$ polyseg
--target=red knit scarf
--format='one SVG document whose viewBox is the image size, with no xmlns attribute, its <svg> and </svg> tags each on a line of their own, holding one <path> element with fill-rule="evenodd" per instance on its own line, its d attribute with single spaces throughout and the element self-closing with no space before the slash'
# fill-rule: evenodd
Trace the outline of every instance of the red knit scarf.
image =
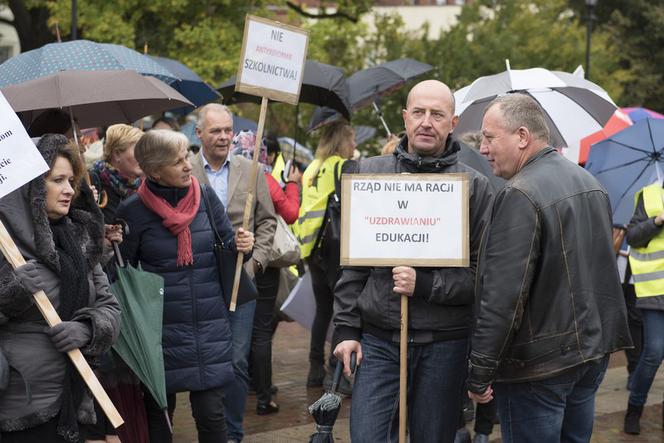
<svg viewBox="0 0 664 443">
<path fill-rule="evenodd" d="M 192 182 L 187 193 L 178 203 L 176 207 L 172 207 L 164 198 L 156 195 L 150 190 L 146 184 L 144 179 L 138 189 L 137 193 L 144 205 L 158 215 L 163 219 L 163 224 L 172 234 L 177 236 L 177 266 L 183 266 L 193 264 L 193 259 L 191 233 L 189 226 L 196 215 L 200 204 L 200 187 L 196 178 L 192 176 Z"/>
</svg>

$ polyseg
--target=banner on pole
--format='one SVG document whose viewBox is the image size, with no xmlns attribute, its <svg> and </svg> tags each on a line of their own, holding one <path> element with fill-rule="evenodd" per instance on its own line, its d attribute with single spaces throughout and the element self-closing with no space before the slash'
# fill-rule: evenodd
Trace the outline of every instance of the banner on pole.
<svg viewBox="0 0 664 443">
<path fill-rule="evenodd" d="M 0 92 L 0 199 L 36 177 L 46 172 L 49 168 L 24 128 L 16 114 L 4 96 Z"/>
<path fill-rule="evenodd" d="M 294 104 L 298 103 L 308 45 L 308 32 L 302 29 L 260 17 L 247 15 L 245 22 L 243 44 L 241 52 L 239 68 L 237 73 L 235 90 L 244 93 L 265 97 L 272 100 Z"/>
<path fill-rule="evenodd" d="M 341 265 L 354 266 L 398 266 L 469 267 L 469 179 L 465 173 L 449 174 L 352 174 L 342 176 Z"/>
</svg>

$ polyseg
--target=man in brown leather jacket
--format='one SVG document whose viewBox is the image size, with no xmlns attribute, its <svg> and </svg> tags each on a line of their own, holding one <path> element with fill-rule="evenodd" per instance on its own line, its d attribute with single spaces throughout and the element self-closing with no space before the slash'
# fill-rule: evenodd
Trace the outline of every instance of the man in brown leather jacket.
<svg viewBox="0 0 664 443">
<path fill-rule="evenodd" d="M 483 140 L 480 152 L 487 156 L 494 173 L 509 180 L 494 201 L 490 223 L 480 248 L 476 294 L 476 319 L 471 341 L 468 384 L 470 397 L 482 403 L 491 400 L 495 391 L 504 442 L 532 442 L 589 441 L 592 432 L 595 393 L 604 376 L 610 353 L 631 346 L 625 310 L 612 244 L 611 211 L 607 194 L 589 173 L 567 160 L 548 145 L 549 131 L 539 104 L 525 94 L 510 94 L 496 99 L 487 107 L 482 126 Z"/>
</svg>

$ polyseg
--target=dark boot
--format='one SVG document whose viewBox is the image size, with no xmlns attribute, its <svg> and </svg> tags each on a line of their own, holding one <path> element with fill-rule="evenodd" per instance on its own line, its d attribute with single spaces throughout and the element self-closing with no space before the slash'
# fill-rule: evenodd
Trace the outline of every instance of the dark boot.
<svg viewBox="0 0 664 443">
<path fill-rule="evenodd" d="M 627 434 L 636 435 L 640 435 L 640 420 L 643 410 L 643 406 L 639 406 L 628 404 L 628 408 L 625 416 L 624 423 L 624 432 Z"/>
<path fill-rule="evenodd" d="M 308 374 L 306 387 L 321 387 L 323 384 L 323 380 L 326 376 L 326 372 L 324 367 L 322 363 L 310 363 L 309 373 Z"/>
</svg>

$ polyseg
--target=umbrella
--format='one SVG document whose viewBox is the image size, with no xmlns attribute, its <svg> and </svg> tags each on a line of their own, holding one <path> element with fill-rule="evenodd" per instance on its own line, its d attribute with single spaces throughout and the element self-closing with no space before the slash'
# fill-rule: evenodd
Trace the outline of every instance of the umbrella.
<svg viewBox="0 0 664 443">
<path fill-rule="evenodd" d="M 661 114 L 646 108 L 636 107 L 627 107 L 620 110 L 628 115 L 632 122 L 635 122 L 643 119 L 648 118 L 664 119 L 664 115 Z"/>
<path fill-rule="evenodd" d="M 334 66 L 321 63 L 311 60 L 307 60 L 304 67 L 303 78 L 300 94 L 299 102 L 329 107 L 341 113 L 346 119 L 350 120 L 350 107 L 348 86 L 342 69 Z M 227 105 L 247 102 L 260 103 L 260 97 L 235 91 L 236 79 L 234 75 L 217 89 L 223 96 L 222 102 Z"/>
<path fill-rule="evenodd" d="M 664 177 L 662 170 L 664 159 L 664 120 L 648 118 L 637 122 L 633 125 L 592 146 L 585 168 L 595 176 L 608 192 L 613 212 L 613 223 L 623 225 L 628 223 L 634 210 L 634 196 L 640 189 L 656 180 L 662 181 Z"/>
<path fill-rule="evenodd" d="M 75 40 L 68 42 L 47 44 L 39 48 L 19 54 L 9 59 L 0 65 L 0 87 L 24 82 L 57 73 L 66 70 L 133 70 L 141 74 L 155 77 L 169 84 L 180 79 L 163 66 L 146 56 L 138 52 L 120 45 L 101 43 L 85 40 Z"/>
<path fill-rule="evenodd" d="M 530 95 L 542 106 L 551 134 L 550 142 L 554 147 L 563 148 L 563 154 L 571 160 L 578 163 L 580 141 L 585 135 L 601 130 L 617 108 L 607 93 L 594 83 L 569 73 L 536 68 L 521 70 L 511 70 L 508 65 L 508 70 L 501 73 L 480 78 L 455 93 L 456 105 L 456 113 L 459 117 L 459 122 L 454 131 L 461 133 L 480 130 L 484 111 L 488 103 L 496 97 L 507 93 L 518 92 Z"/>
<path fill-rule="evenodd" d="M 28 126 L 45 109 L 59 108 L 72 113 L 79 126 L 88 127 L 102 126 L 113 123 L 131 123 L 144 116 L 174 108 L 192 105 L 187 99 L 163 82 L 153 77 L 144 77 L 131 70 L 115 71 L 65 71 L 17 84 L 10 85 L 0 89 L 16 113 L 22 113 L 22 119 Z"/>
<path fill-rule="evenodd" d="M 295 144 L 295 160 L 304 166 L 308 165 L 312 161 L 314 157 L 310 148 L 303 145 L 289 137 L 278 137 L 278 141 L 281 149 L 282 155 L 286 158 L 293 158 L 293 147 Z"/>
<path fill-rule="evenodd" d="M 164 280 L 161 276 L 129 266 L 117 268 L 117 279 L 113 284 L 111 288 L 122 309 L 120 334 L 113 348 L 135 374 L 148 389 L 156 402 L 162 409 L 166 410 L 167 405 L 163 353 L 161 341 L 162 337 L 163 293 Z"/>
<path fill-rule="evenodd" d="M 377 131 L 376 128 L 369 126 L 360 125 L 354 126 L 355 134 L 355 142 L 357 146 L 358 146 L 367 141 L 371 139 L 375 136 Z"/>
<path fill-rule="evenodd" d="M 485 157 L 477 151 L 463 143 L 460 142 L 460 150 L 458 153 L 458 160 L 463 163 L 469 166 L 488 178 L 492 186 L 495 191 L 500 190 L 504 186 L 505 180 L 502 178 L 495 175 L 489 163 Z"/>
<path fill-rule="evenodd" d="M 195 108 L 216 100 L 222 96 L 210 86 L 193 71 L 179 61 L 168 58 L 152 56 L 147 56 L 159 64 L 164 66 L 167 70 L 179 78 L 170 85 L 188 99 L 192 103 Z"/>
<path fill-rule="evenodd" d="M 623 129 L 632 125 L 630 118 L 618 108 L 602 129 L 587 136 L 581 139 L 580 143 L 579 164 L 583 165 L 587 161 L 591 146 L 596 143 L 607 138 Z"/>
<path fill-rule="evenodd" d="M 308 407 L 309 413 L 313 416 L 316 423 L 316 432 L 312 434 L 309 443 L 333 443 L 334 439 L 332 433 L 333 426 L 338 416 L 341 404 L 341 396 L 336 392 L 341 378 L 343 367 L 343 362 L 338 359 L 330 391 L 324 393 L 322 397 Z M 351 372 L 355 372 L 356 362 L 356 355 L 353 351 L 351 355 Z"/>
<path fill-rule="evenodd" d="M 351 100 L 352 109 L 356 110 L 372 103 L 378 98 L 391 93 L 402 87 L 408 81 L 432 70 L 433 66 L 408 58 L 403 58 L 388 62 L 356 72 L 347 79 Z"/>
</svg>

